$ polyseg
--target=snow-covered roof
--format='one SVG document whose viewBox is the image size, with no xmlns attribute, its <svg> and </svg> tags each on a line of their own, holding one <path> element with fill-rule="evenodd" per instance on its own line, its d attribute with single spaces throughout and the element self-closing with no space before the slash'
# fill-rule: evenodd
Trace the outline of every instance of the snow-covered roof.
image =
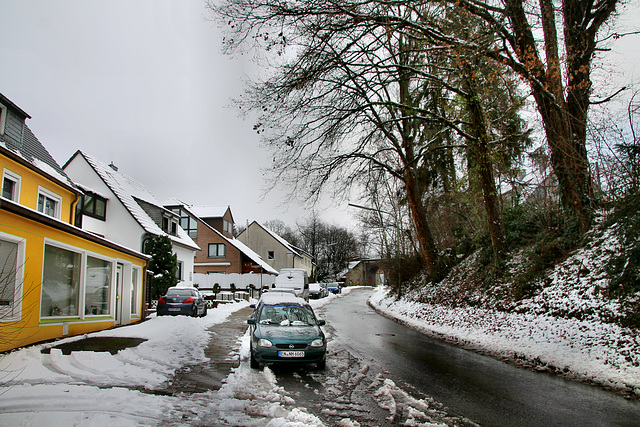
<svg viewBox="0 0 640 427">
<path fill-rule="evenodd" d="M 134 218 L 142 227 L 147 232 L 154 235 L 167 235 L 135 199 L 138 199 L 162 210 L 166 210 L 158 201 L 148 189 L 148 188 L 134 179 L 118 171 L 109 165 L 100 161 L 84 152 L 80 151 L 78 153 L 82 155 L 104 182 L 111 190 Z M 182 228 L 178 225 L 177 230 L 177 236 L 168 235 L 170 239 L 174 242 L 196 250 L 200 249 L 196 243 L 192 240 Z"/>
<path fill-rule="evenodd" d="M 276 270 L 263 260 L 261 256 L 244 244 L 239 240 L 234 238 L 232 239 L 226 238 L 229 242 L 250 258 L 253 261 L 269 273 L 278 274 L 278 271 Z"/>
<path fill-rule="evenodd" d="M 43 174 L 48 176 L 63 185 L 77 191 L 77 187 L 34 134 L 24 121 L 30 116 L 10 100 L 0 93 L 0 102 L 10 110 L 15 121 L 21 120 L 22 126 L 22 132 L 19 134 L 20 140 L 10 136 L 9 132 L 0 133 L 0 146 L 30 165 Z"/>
</svg>

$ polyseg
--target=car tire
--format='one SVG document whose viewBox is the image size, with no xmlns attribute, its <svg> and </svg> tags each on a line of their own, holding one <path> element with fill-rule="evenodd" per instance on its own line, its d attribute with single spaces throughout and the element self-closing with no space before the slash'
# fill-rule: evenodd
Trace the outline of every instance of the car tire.
<svg viewBox="0 0 640 427">
<path fill-rule="evenodd" d="M 250 367 L 253 369 L 258 369 L 260 368 L 260 364 L 255 357 L 254 354 L 253 350 L 251 350 L 250 353 Z"/>
<path fill-rule="evenodd" d="M 202 317 L 205 317 L 206 316 L 208 312 L 208 308 L 206 304 L 204 307 L 204 311 L 203 312 Z"/>
<path fill-rule="evenodd" d="M 317 362 L 317 366 L 318 370 L 325 370 L 326 368 L 326 360 L 324 360 L 320 362 Z"/>
<path fill-rule="evenodd" d="M 195 307 L 194 305 L 193 310 L 192 316 L 194 317 L 198 317 L 198 309 L 196 305 Z"/>
</svg>

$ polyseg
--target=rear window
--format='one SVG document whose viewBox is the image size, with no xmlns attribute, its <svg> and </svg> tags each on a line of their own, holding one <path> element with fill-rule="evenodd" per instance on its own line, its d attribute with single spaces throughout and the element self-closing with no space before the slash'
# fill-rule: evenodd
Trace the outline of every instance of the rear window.
<svg viewBox="0 0 640 427">
<path fill-rule="evenodd" d="M 188 289 L 169 289 L 167 293 L 168 296 L 190 296 L 194 295 L 194 292 Z"/>
</svg>

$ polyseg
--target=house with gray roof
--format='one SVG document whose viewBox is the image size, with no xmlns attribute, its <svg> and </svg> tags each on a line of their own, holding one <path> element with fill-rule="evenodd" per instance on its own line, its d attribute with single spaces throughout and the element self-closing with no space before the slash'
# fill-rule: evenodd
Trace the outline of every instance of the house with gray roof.
<svg viewBox="0 0 640 427">
<path fill-rule="evenodd" d="M 130 248 L 143 252 L 147 243 L 155 236 L 166 235 L 171 239 L 174 252 L 178 259 L 179 286 L 193 286 L 194 254 L 201 249 L 180 225 L 180 216 L 168 209 L 164 208 L 146 186 L 121 172 L 113 163 L 107 164 L 86 153 L 78 150 L 63 167 L 64 172 L 84 190 L 84 196 L 76 217 L 76 225 L 91 232 Z"/>
<path fill-rule="evenodd" d="M 256 221 L 253 221 L 249 226 L 238 235 L 237 239 L 249 247 L 259 255 L 272 267 L 278 271 L 284 268 L 302 268 L 306 270 L 309 277 L 312 277 L 314 272 L 314 264 L 311 255 L 305 251 L 291 244 L 285 239 Z"/>
</svg>

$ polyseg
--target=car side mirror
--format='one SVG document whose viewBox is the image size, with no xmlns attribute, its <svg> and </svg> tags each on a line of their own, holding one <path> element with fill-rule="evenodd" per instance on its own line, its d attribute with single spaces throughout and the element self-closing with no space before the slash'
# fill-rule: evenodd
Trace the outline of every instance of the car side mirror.
<svg viewBox="0 0 640 427">
<path fill-rule="evenodd" d="M 251 318 L 247 320 L 247 323 L 250 325 L 255 325 L 256 323 L 256 319 L 252 318 Z"/>
<path fill-rule="evenodd" d="M 325 320 L 319 320 L 317 321 L 318 325 L 319 326 L 323 326 L 327 323 L 326 322 Z"/>
</svg>

